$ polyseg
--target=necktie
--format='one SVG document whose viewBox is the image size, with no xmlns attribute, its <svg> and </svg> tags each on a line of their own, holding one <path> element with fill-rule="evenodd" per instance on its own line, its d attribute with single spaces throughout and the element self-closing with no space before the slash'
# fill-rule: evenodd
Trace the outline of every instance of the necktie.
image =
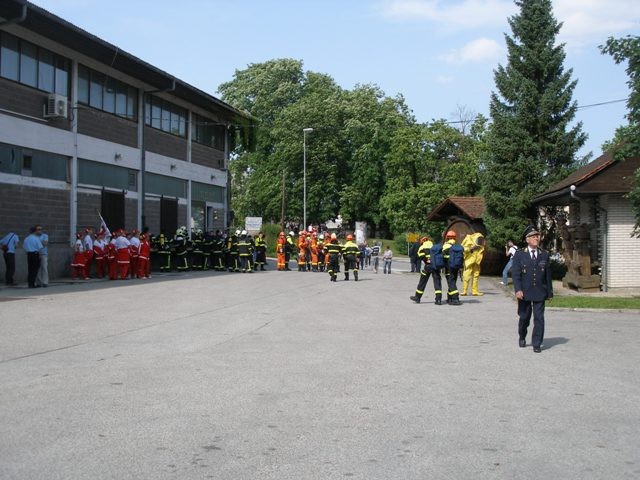
<svg viewBox="0 0 640 480">
<path fill-rule="evenodd" d="M 531 252 L 532 254 L 532 258 L 533 262 L 536 262 L 536 250 L 532 250 Z"/>
</svg>

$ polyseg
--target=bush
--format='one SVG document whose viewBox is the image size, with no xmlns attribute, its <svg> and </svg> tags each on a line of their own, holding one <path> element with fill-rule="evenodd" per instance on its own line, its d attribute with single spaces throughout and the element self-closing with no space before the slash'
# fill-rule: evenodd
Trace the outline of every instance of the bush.
<svg viewBox="0 0 640 480">
<path fill-rule="evenodd" d="M 276 249 L 277 239 L 279 234 L 282 230 L 281 225 L 271 223 L 267 223 L 262 225 L 262 230 L 265 234 L 265 240 L 267 244 L 267 255 L 272 257 L 276 257 Z"/>
<path fill-rule="evenodd" d="M 551 274 L 553 280 L 562 280 L 566 274 L 568 269 L 564 262 L 560 260 L 555 258 L 551 258 L 550 261 Z"/>
<path fill-rule="evenodd" d="M 407 255 L 408 249 L 408 245 L 405 234 L 401 234 L 395 236 L 392 244 L 391 245 L 392 250 L 394 254 Z"/>
</svg>

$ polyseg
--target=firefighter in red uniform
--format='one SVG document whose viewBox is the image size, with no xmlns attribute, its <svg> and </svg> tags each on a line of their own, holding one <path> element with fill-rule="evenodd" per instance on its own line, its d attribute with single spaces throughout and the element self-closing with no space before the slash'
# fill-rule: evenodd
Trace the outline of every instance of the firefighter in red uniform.
<svg viewBox="0 0 640 480">
<path fill-rule="evenodd" d="M 105 233 L 101 231 L 96 234 L 96 239 L 93 244 L 94 257 L 96 262 L 96 273 L 98 278 L 102 278 L 105 276 L 107 259 L 106 255 L 107 243 L 105 240 Z"/>
<path fill-rule="evenodd" d="M 140 243 L 138 261 L 138 268 L 137 277 L 145 279 L 150 278 L 150 253 L 151 247 L 148 233 L 140 235 Z"/>
<path fill-rule="evenodd" d="M 128 274 L 130 263 L 130 243 L 125 234 L 124 230 L 119 230 L 117 235 L 115 244 L 116 250 L 116 255 L 120 279 L 124 280 L 128 278 Z"/>
<path fill-rule="evenodd" d="M 138 229 L 134 229 L 129 240 L 130 244 L 129 248 L 130 252 L 130 272 L 131 278 L 141 278 L 138 275 L 138 261 L 139 257 L 140 241 L 139 237 L 140 233 Z"/>
<path fill-rule="evenodd" d="M 78 232 L 76 235 L 76 240 L 74 246 L 74 252 L 71 265 L 72 269 L 72 279 L 80 278 L 86 280 L 85 273 L 86 258 L 87 258 L 84 246 L 82 239 L 82 233 Z"/>
</svg>

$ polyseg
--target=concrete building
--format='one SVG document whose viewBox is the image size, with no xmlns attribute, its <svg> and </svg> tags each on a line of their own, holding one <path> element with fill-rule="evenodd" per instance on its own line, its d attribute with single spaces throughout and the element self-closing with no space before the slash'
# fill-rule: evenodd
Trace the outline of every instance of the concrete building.
<svg viewBox="0 0 640 480">
<path fill-rule="evenodd" d="M 12 230 L 24 239 L 31 225 L 41 223 L 50 236 L 50 271 L 53 277 L 64 274 L 68 268 L 71 241 L 75 232 L 87 226 L 99 226 L 99 211 L 111 229 L 149 227 L 152 233 L 173 233 L 179 224 L 204 229 L 225 228 L 229 222 L 229 176 L 227 168 L 231 141 L 238 126 L 248 123 L 249 117 L 216 98 L 143 61 L 111 44 L 24 0 L 2 0 L 0 6 L 0 237 Z M 21 250 L 16 257 L 18 281 L 24 281 L 26 264 Z"/>
</svg>

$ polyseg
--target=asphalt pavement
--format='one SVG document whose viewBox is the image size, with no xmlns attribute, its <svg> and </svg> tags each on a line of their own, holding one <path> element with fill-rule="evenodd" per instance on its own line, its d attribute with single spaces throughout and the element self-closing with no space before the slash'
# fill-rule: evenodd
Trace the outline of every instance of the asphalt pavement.
<svg viewBox="0 0 640 480">
<path fill-rule="evenodd" d="M 546 336 L 542 353 L 518 347 L 516 307 L 512 294 L 492 279 L 481 278 L 482 297 L 462 297 L 463 306 L 435 306 L 431 282 L 420 305 L 409 301 L 419 278 L 396 261 L 392 275 L 362 271 L 358 281 L 330 283 L 327 274 L 271 271 L 250 274 L 201 272 L 155 275 L 152 280 L 55 282 L 47 289 L 3 288 L 0 293 L 0 479 L 278 479 L 625 479 L 640 478 L 640 376 L 638 372 L 640 325 L 637 313 L 547 311 Z"/>
</svg>

